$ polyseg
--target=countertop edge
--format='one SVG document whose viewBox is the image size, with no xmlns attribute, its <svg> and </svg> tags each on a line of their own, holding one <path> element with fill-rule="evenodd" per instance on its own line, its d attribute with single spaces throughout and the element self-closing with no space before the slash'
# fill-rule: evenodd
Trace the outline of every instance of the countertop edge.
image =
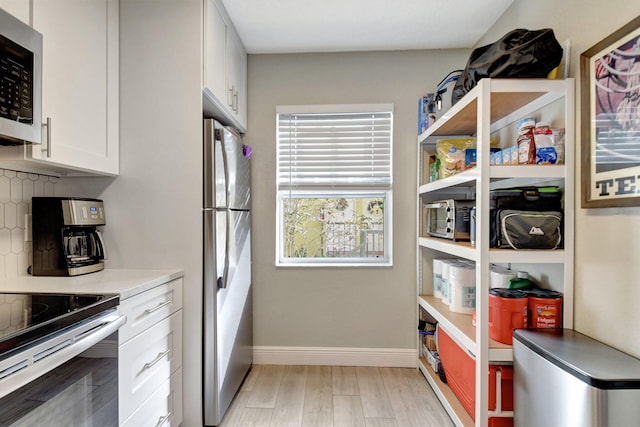
<svg viewBox="0 0 640 427">
<path fill-rule="evenodd" d="M 66 277 L 45 277 L 21 276 L 13 278 L 0 279 L 0 292 L 28 293 L 97 294 L 118 294 L 121 301 L 132 297 L 148 290 L 169 282 L 184 277 L 184 271 L 180 269 L 106 269 L 101 271 L 80 276 Z"/>
<path fill-rule="evenodd" d="M 159 286 L 172 281 L 183 277 L 185 273 L 181 270 L 175 270 L 171 272 L 168 272 L 166 276 L 160 276 L 154 279 L 145 282 L 139 285 L 132 288 L 126 289 L 119 293 L 120 301 L 122 301 Z"/>
</svg>

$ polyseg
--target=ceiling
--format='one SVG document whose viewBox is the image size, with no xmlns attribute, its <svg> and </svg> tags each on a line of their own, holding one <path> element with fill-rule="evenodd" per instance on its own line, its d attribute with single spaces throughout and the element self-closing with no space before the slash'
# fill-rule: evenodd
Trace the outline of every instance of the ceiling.
<svg viewBox="0 0 640 427">
<path fill-rule="evenodd" d="M 252 54 L 267 53 L 320 52 L 456 48 L 471 48 L 511 4 L 513 0 L 302 0 L 222 0 L 224 5 L 248 52 Z"/>
</svg>

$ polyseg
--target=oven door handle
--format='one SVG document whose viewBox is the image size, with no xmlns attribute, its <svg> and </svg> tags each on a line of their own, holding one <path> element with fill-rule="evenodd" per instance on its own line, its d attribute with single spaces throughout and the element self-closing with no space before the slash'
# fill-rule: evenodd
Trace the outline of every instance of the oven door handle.
<svg viewBox="0 0 640 427">
<path fill-rule="evenodd" d="M 16 390 L 75 357 L 86 350 L 92 347 L 115 332 L 126 323 L 127 316 L 114 313 L 96 321 L 96 326 L 86 333 L 70 337 L 75 342 L 34 362 L 31 356 L 28 361 L 28 366 L 0 380 L 0 398 Z"/>
</svg>

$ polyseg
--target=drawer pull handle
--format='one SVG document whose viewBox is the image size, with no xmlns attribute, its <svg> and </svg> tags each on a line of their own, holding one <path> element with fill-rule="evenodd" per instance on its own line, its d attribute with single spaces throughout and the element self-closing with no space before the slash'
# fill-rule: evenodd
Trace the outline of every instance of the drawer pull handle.
<svg viewBox="0 0 640 427">
<path fill-rule="evenodd" d="M 152 367 L 156 364 L 163 358 L 171 352 L 171 349 L 169 349 L 162 353 L 159 353 L 155 359 L 153 361 L 145 363 L 144 368 L 144 369 L 148 369 Z"/>
<path fill-rule="evenodd" d="M 163 416 L 160 417 L 157 424 L 156 423 L 156 427 L 160 427 L 166 423 L 172 416 L 173 415 L 170 411 L 167 415 Z"/>
<path fill-rule="evenodd" d="M 172 303 L 172 301 L 166 301 L 166 302 L 158 304 L 156 307 L 150 309 L 146 309 L 145 312 L 146 314 L 150 314 Z"/>
</svg>

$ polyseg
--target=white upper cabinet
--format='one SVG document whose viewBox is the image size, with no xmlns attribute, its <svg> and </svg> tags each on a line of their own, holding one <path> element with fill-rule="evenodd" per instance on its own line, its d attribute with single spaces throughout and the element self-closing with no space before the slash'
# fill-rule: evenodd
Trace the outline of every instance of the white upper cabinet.
<svg viewBox="0 0 640 427">
<path fill-rule="evenodd" d="M 23 0 L 0 0 L 0 8 L 4 9 L 4 10 L 25 23 L 30 24 L 29 18 L 30 12 L 30 2 Z"/>
<path fill-rule="evenodd" d="M 205 113 L 223 122 L 236 128 L 242 132 L 246 132 L 247 120 L 247 54 L 229 18 L 221 3 L 216 0 L 204 0 L 204 65 L 203 100 Z"/>
<path fill-rule="evenodd" d="M 208 0 L 205 1 L 204 50 L 205 87 L 210 90 L 213 95 L 218 98 L 225 101 L 225 105 L 228 105 L 227 89 L 226 48 L 227 26 L 223 17 L 215 2 Z"/>
<path fill-rule="evenodd" d="M 43 34 L 43 49 L 42 116 L 43 130 L 42 145 L 31 145 L 22 147 L 22 160 L 8 149 L 0 148 L 0 167 L 18 167 L 22 170 L 70 175 L 117 175 L 119 171 L 119 79 L 119 0 L 32 0 L 31 19 L 33 28 Z M 15 12 L 24 15 L 23 9 L 17 8 Z M 19 160 L 17 165 L 12 165 L 10 160 Z M 10 4 L 15 1 L 1 0 Z"/>
<path fill-rule="evenodd" d="M 247 113 L 247 54 L 239 38 L 234 31 L 227 36 L 228 87 L 227 93 L 231 95 L 230 103 L 232 110 L 236 115 L 238 121 L 244 125 L 246 129 Z"/>
</svg>

